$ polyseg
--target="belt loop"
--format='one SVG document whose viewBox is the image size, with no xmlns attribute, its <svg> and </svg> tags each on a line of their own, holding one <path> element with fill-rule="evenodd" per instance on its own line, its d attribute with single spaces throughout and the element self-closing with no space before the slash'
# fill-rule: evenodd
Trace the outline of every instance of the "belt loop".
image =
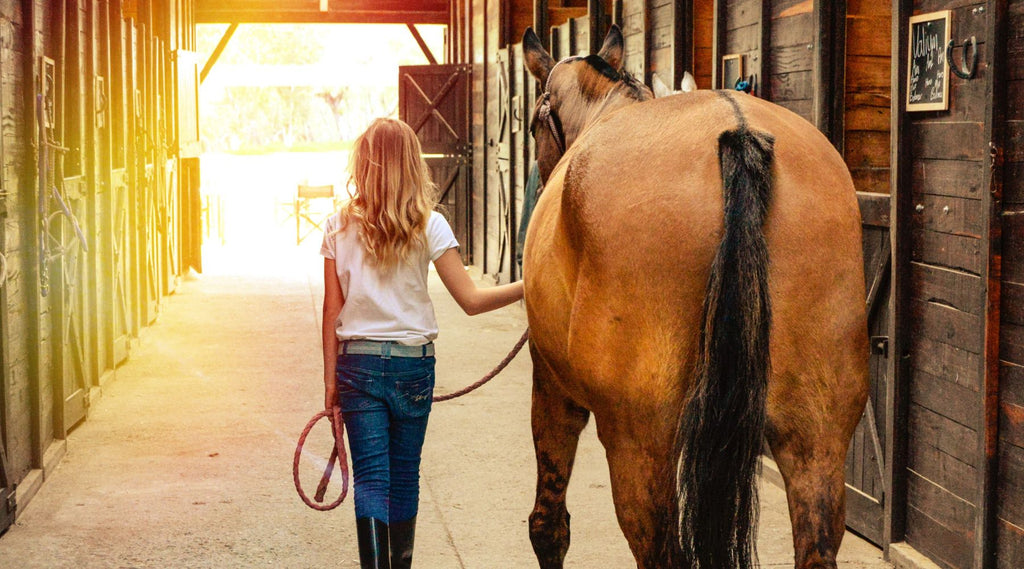
<svg viewBox="0 0 1024 569">
<path fill-rule="evenodd" d="M 427 357 L 427 345 L 429 344 L 423 344 L 421 347 L 421 359 Z"/>
<path fill-rule="evenodd" d="M 392 346 L 392 342 L 382 342 L 382 359 L 390 359 L 391 357 Z"/>
<path fill-rule="evenodd" d="M 343 341 L 342 344 L 342 355 L 347 355 L 347 353 L 348 341 Z"/>
</svg>

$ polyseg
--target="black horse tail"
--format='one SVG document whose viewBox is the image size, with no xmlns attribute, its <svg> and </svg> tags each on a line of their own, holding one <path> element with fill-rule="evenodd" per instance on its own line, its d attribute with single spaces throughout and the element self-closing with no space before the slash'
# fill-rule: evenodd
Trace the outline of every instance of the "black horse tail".
<svg viewBox="0 0 1024 569">
<path fill-rule="evenodd" d="M 774 138 L 766 133 L 750 130 L 741 116 L 741 126 L 719 135 L 719 156 L 724 188 L 724 234 L 712 266 L 706 290 L 694 383 L 676 435 L 680 450 L 677 476 L 679 507 L 679 537 L 684 556 L 693 569 L 748 569 L 756 563 L 755 543 L 758 509 L 757 483 L 766 419 L 767 382 L 770 370 L 769 347 L 771 312 L 768 284 L 769 255 L 763 226 L 770 198 Z"/>
</svg>

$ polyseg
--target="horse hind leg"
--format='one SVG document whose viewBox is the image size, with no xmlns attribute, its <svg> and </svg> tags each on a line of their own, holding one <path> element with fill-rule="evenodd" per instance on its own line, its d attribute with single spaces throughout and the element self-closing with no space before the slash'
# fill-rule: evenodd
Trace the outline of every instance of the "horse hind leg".
<svg viewBox="0 0 1024 569">
<path fill-rule="evenodd" d="M 619 524 L 640 569 L 676 569 L 691 566 L 683 562 L 683 554 L 679 544 L 677 527 L 678 511 L 675 498 L 675 470 L 667 444 L 662 453 L 649 446 L 649 441 L 644 441 L 625 430 L 612 434 L 606 433 L 601 437 L 607 450 L 613 498 Z M 598 416 L 598 431 L 603 427 Z M 638 428 L 632 432 L 643 432 Z"/>
<path fill-rule="evenodd" d="M 836 569 L 836 558 L 845 530 L 845 485 L 844 468 L 845 446 L 836 434 L 804 437 L 782 435 L 769 429 L 768 439 L 775 459 L 784 478 L 793 536 L 796 569 Z"/>
<path fill-rule="evenodd" d="M 532 411 L 532 423 L 537 465 L 537 482 L 535 506 L 529 518 L 530 539 L 541 569 L 561 569 L 569 546 L 570 538 L 569 515 L 565 504 L 567 488 L 573 465 L 580 434 L 588 421 L 590 413 L 570 399 L 554 381 L 554 374 L 542 359 L 534 355 L 534 381 Z"/>
</svg>

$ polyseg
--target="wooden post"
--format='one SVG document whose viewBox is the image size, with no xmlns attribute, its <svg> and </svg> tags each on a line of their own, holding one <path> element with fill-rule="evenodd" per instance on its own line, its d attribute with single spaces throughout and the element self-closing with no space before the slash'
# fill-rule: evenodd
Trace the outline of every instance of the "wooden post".
<svg viewBox="0 0 1024 569">
<path fill-rule="evenodd" d="M 720 80 L 721 68 L 721 58 L 724 53 L 724 43 L 726 35 L 727 26 L 726 15 L 726 0 L 714 0 L 713 9 L 713 27 L 712 52 L 712 79 L 711 84 L 713 89 L 718 88 Z"/>
<path fill-rule="evenodd" d="M 674 89 L 679 89 L 685 72 L 689 71 L 695 78 L 694 61 L 694 42 L 695 28 L 693 4 L 693 0 L 674 0 L 674 18 L 675 22 L 673 40 L 673 75 L 670 87 Z"/>
<path fill-rule="evenodd" d="M 760 24 L 758 28 L 759 39 L 758 42 L 758 61 L 756 67 L 751 64 L 751 69 L 757 68 L 757 76 L 755 77 L 757 92 L 763 96 L 765 89 L 766 79 L 770 70 L 771 24 L 772 20 L 771 13 L 771 0 L 762 0 L 760 4 Z M 815 10 L 821 5 L 821 2 L 814 2 Z M 752 74 L 749 70 L 744 72 L 748 76 Z"/>
<path fill-rule="evenodd" d="M 202 83 L 211 70 L 213 66 L 217 61 L 233 36 L 239 25 L 237 22 L 229 25 L 229 26 L 204 65 L 200 73 L 200 83 Z"/>
<path fill-rule="evenodd" d="M 407 23 L 407 27 L 415 40 L 427 59 L 430 65 L 437 65 L 438 63 L 434 56 L 419 32 L 415 25 L 411 23 Z"/>
<path fill-rule="evenodd" d="M 548 9 L 548 0 L 534 0 L 533 5 L 533 16 L 534 28 L 543 46 L 547 51 L 551 52 L 552 45 L 550 38 L 551 31 L 549 30 Z"/>
<path fill-rule="evenodd" d="M 588 4 L 590 48 L 590 53 L 595 54 L 599 52 L 603 44 L 603 40 L 608 28 L 603 0 L 588 0 Z"/>
<path fill-rule="evenodd" d="M 1005 134 L 1006 86 L 1009 71 L 1006 54 L 1006 27 L 1009 20 L 1006 0 L 992 0 L 987 4 L 991 14 L 985 19 L 987 23 L 986 38 L 989 48 L 981 51 L 985 59 L 980 66 L 988 72 L 974 80 L 988 80 L 985 92 L 984 140 L 989 141 L 989 160 L 983 160 L 983 180 L 987 182 L 988 191 L 982 192 L 983 210 L 988 216 L 987 235 L 982 235 L 981 253 L 988 256 L 981 277 L 986 281 L 986 302 L 983 346 L 982 399 L 979 411 L 978 448 L 982 451 L 977 470 L 979 494 L 977 498 L 978 510 L 975 533 L 974 567 L 979 569 L 995 566 L 998 465 L 998 441 L 999 417 L 1001 268 L 1003 164 L 1003 150 L 1006 146 Z"/>
<path fill-rule="evenodd" d="M 890 147 L 890 221 L 890 237 L 893 273 L 890 292 L 891 334 L 887 374 L 888 378 L 886 398 L 889 404 L 885 412 L 886 451 L 883 487 L 889 490 L 884 501 L 883 546 L 887 556 L 891 544 L 904 539 L 906 528 L 907 481 L 906 476 L 907 452 L 907 419 L 909 403 L 910 347 L 911 314 L 909 308 L 912 214 L 913 202 L 910 159 L 901 149 L 907 148 L 909 121 L 903 106 L 906 95 L 907 52 L 908 42 L 907 23 L 913 9 L 913 0 L 898 0 L 893 4 L 892 21 L 891 108 Z"/>
</svg>

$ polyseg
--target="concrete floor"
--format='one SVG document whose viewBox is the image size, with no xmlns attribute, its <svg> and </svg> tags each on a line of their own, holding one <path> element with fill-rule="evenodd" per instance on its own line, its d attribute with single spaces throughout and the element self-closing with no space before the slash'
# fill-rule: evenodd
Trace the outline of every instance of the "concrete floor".
<svg viewBox="0 0 1024 569">
<path fill-rule="evenodd" d="M 69 435 L 66 456 L 0 543 L 0 568 L 93 568 L 358 567 L 351 499 L 328 514 L 306 508 L 295 494 L 290 470 L 297 436 L 311 415 L 320 410 L 322 395 L 319 320 L 322 267 L 313 238 L 300 247 L 281 249 L 212 249 L 206 252 L 207 273 L 184 281 L 165 303 L 159 320 L 142 334 L 129 359 L 103 388 L 86 421 Z M 527 533 L 527 517 L 532 507 L 535 469 L 529 421 L 531 361 L 524 352 L 495 381 L 473 394 L 434 407 L 424 453 L 416 566 L 431 569 L 489 569 L 536 567 Z M 453 391 L 479 378 L 503 357 L 525 329 L 525 315 L 520 305 L 472 318 L 461 313 L 434 276 L 431 284 L 442 332 L 438 342 L 438 394 Z M 632 567 L 633 561 L 615 520 L 603 451 L 590 424 L 582 437 L 568 500 L 574 526 L 566 567 Z M 792 546 L 784 495 L 776 486 L 763 484 L 759 555 L 764 567 L 792 566 Z M 841 568 L 887 568 L 878 549 L 848 533 L 840 554 Z M 310 451 L 329 448 L 326 429 L 306 443 Z M 316 463 L 304 462 L 307 489 L 315 487 Z"/>
</svg>

